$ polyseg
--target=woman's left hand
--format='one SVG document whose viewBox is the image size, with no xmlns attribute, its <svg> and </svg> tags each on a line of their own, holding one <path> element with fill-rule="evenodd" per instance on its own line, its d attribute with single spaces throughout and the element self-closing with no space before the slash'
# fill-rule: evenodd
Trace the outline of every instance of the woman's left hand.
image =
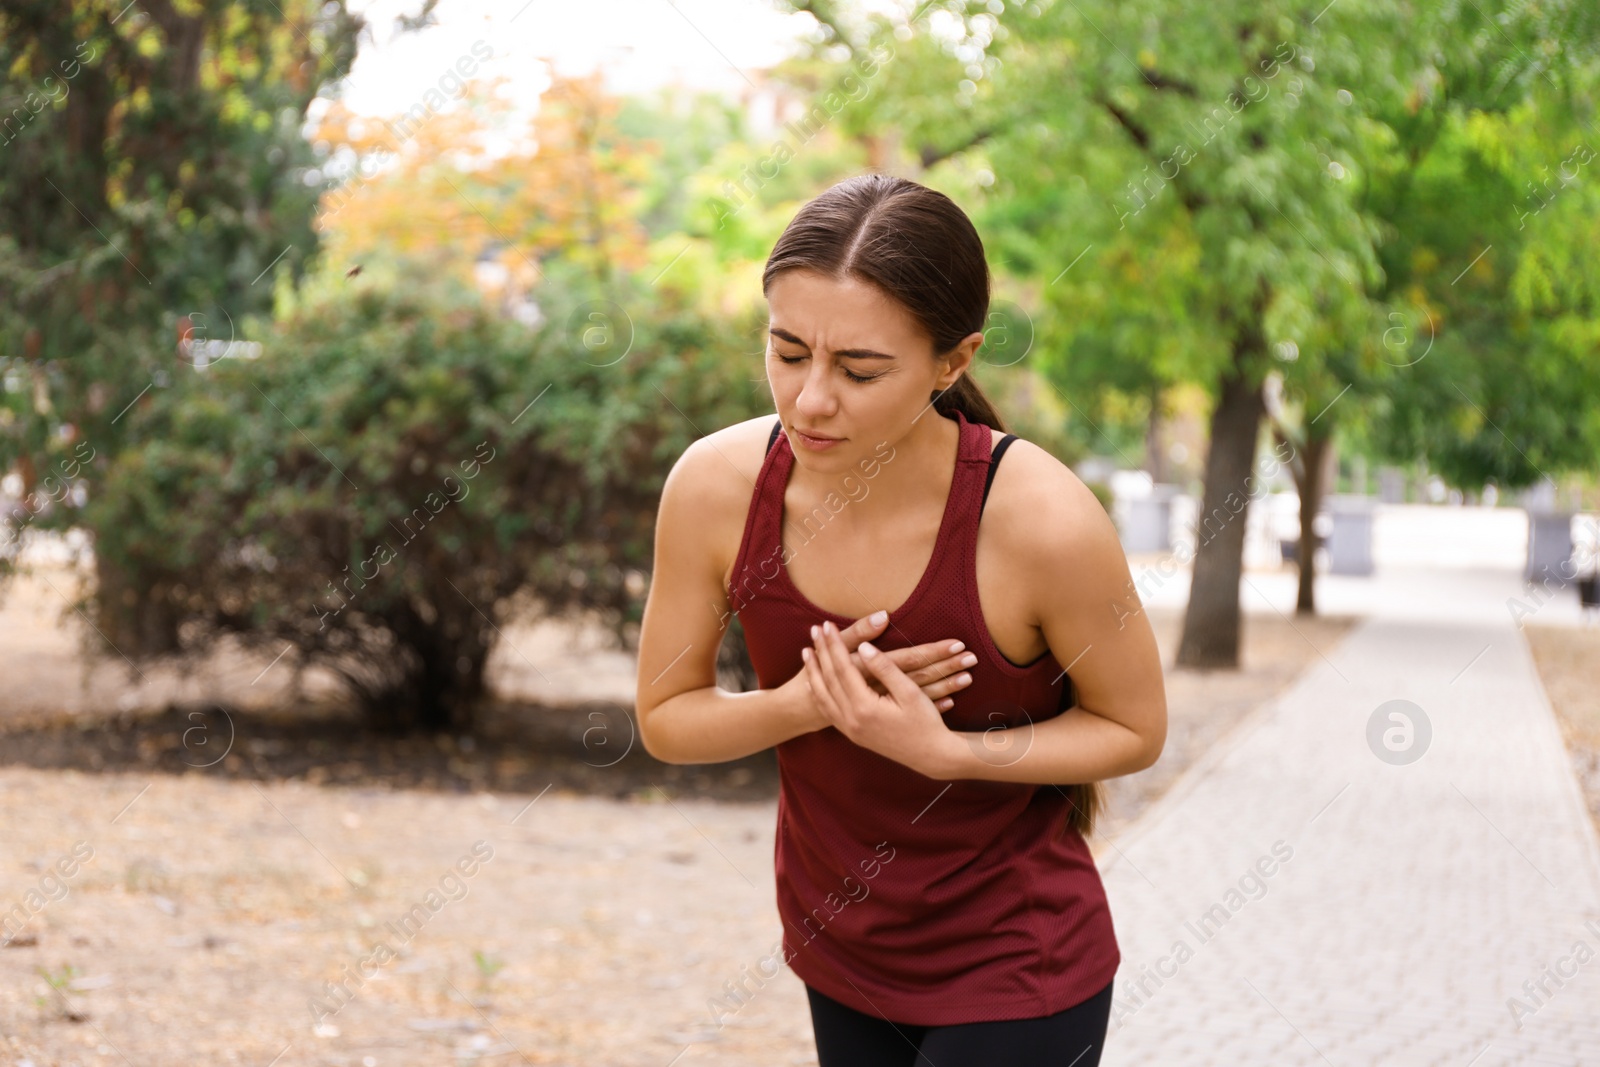
<svg viewBox="0 0 1600 1067">
<path fill-rule="evenodd" d="M 955 736 L 932 701 L 891 659 L 864 640 L 856 649 L 865 667 L 886 687 L 887 695 L 874 692 L 850 661 L 850 655 L 832 622 L 823 622 L 812 647 L 802 650 L 808 684 L 825 717 L 851 741 L 935 779 L 945 777 Z"/>
</svg>

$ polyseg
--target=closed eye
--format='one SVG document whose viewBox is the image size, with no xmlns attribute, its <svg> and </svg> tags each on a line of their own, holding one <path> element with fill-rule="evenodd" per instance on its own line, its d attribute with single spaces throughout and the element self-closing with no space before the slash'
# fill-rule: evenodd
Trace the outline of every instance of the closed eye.
<svg viewBox="0 0 1600 1067">
<path fill-rule="evenodd" d="M 879 375 L 871 375 L 865 376 L 857 375 L 845 367 L 845 373 L 848 379 L 857 382 L 869 382 L 881 376 Z M 782 362 L 786 364 L 795 364 L 811 357 L 808 356 L 787 357 L 775 352 L 774 355 Z"/>
</svg>

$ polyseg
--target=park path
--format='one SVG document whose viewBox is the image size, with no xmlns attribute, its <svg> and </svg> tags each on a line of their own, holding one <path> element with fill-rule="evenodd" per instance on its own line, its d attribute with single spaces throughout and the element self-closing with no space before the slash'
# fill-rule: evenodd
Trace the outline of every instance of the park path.
<svg viewBox="0 0 1600 1067">
<path fill-rule="evenodd" d="M 1367 618 L 1278 698 L 1256 712 L 1104 851 L 1100 859 L 1122 952 L 1105 1066 L 1480 1067 L 1600 1064 L 1600 841 L 1586 812 L 1554 716 L 1506 599 L 1523 595 L 1515 574 L 1439 571 L 1368 579 Z M 1419 706 L 1432 731 L 1414 730 L 1409 751 L 1369 740 L 1369 723 L 1379 706 L 1398 699 Z M 1283 589 L 1246 589 L 1245 595 L 1280 599 Z"/>
</svg>

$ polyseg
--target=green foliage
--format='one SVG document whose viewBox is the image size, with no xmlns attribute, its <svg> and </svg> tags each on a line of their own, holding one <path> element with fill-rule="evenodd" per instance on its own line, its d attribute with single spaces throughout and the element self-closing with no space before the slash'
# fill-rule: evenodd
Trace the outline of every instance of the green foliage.
<svg viewBox="0 0 1600 1067">
<path fill-rule="evenodd" d="M 1591 399 L 1600 392 L 1600 336 L 1593 326 L 1600 303 L 1592 257 L 1597 200 L 1590 179 L 1597 160 L 1589 121 L 1598 65 L 1580 49 L 1553 51 L 1550 25 L 1598 24 L 1592 7 L 1585 17 L 1558 4 L 1545 11 L 1522 10 L 1488 25 L 1476 11 L 1444 27 L 1451 63 L 1433 65 L 1411 93 L 1388 100 L 1377 112 L 1396 137 L 1392 146 L 1379 146 L 1367 200 L 1388 234 L 1382 253 L 1386 283 L 1383 295 L 1394 307 L 1380 358 L 1391 367 L 1367 405 L 1371 425 L 1360 435 L 1378 455 L 1397 463 L 1424 462 L 1451 485 L 1472 492 L 1491 482 L 1510 489 L 1600 462 L 1600 415 Z"/>
<path fill-rule="evenodd" d="M 1279 377 L 1288 432 L 1335 431 L 1395 462 L 1425 460 L 1456 486 L 1520 485 L 1600 458 L 1600 271 L 1592 255 L 1600 210 L 1585 159 L 1600 51 L 1600 8 L 1573 0 L 1409 9 L 1367 0 L 1317 6 L 1224 0 L 1173 14 L 1155 0 L 945 0 L 917 7 L 913 22 L 823 0 L 788 0 L 818 21 L 809 49 L 774 72 L 808 98 L 806 116 L 757 138 L 736 106 L 703 96 L 628 102 L 615 113 L 576 96 L 553 129 L 597 153 L 600 171 L 563 167 L 547 145 L 547 173 L 462 174 L 439 152 L 428 163 L 485 211 L 462 212 L 441 185 L 441 228 L 407 245 L 376 244 L 356 277 L 317 263 L 306 105 L 348 70 L 362 22 L 341 3 L 199 0 L 182 5 L 0 0 L 0 467 L 23 474 L 31 523 L 90 527 L 100 574 L 92 618 L 131 657 L 203 652 L 221 635 L 339 673 L 355 699 L 388 725 L 462 725 L 482 696 L 482 666 L 501 624 L 517 610 L 598 609 L 623 638 L 639 617 L 661 479 L 693 437 L 769 408 L 757 367 L 760 264 L 798 204 L 849 172 L 891 168 L 948 192 L 975 216 L 996 277 L 979 378 L 1024 433 L 1069 459 L 1085 449 L 1138 455 L 1162 397 Z M 536 225 L 538 327 L 526 328 L 481 305 L 477 292 L 377 251 L 471 248 L 503 211 Z M 265 355 L 195 369 L 178 358 L 183 327 L 209 340 L 260 340 Z M 404 188 L 376 219 L 406 222 Z M 737 625 L 718 667 L 738 672 Z"/>
<path fill-rule="evenodd" d="M 529 331 L 410 270 L 378 263 L 355 279 L 321 274 L 285 304 L 260 360 L 228 359 L 178 380 L 139 418 L 139 444 L 120 453 L 87 511 L 98 550 L 157 613 L 136 620 L 114 597 L 97 601 L 95 623 L 127 653 L 203 652 L 223 633 L 274 654 L 292 646 L 296 662 L 329 667 L 380 725 L 441 728 L 466 725 L 482 695 L 482 667 L 501 625 L 514 610 L 598 609 L 622 635 L 640 616 L 656 503 L 669 466 L 703 427 L 720 426 L 760 410 L 741 357 L 705 320 L 634 294 L 611 302 L 552 278 L 540 294 L 547 321 Z M 165 627 L 165 640 L 137 641 L 150 625 Z"/>
<path fill-rule="evenodd" d="M 727 99 L 711 94 L 692 94 L 672 89 L 651 100 L 633 98 L 623 102 L 614 125 L 621 138 L 653 146 L 655 154 L 638 211 L 639 220 L 653 236 L 682 233 L 691 227 L 691 213 L 697 206 L 690 192 L 692 179 L 703 171 L 719 150 L 744 138 L 742 115 Z"/>
<path fill-rule="evenodd" d="M 1037 341 L 1028 363 L 1071 401 L 1078 440 L 1137 454 L 1139 400 L 1193 382 L 1214 390 L 1221 372 L 1237 363 L 1251 382 L 1277 372 L 1293 422 L 1377 423 L 1360 434 L 1397 462 L 1428 458 L 1451 482 L 1521 484 L 1545 472 L 1592 466 L 1596 451 L 1581 404 L 1595 351 L 1575 285 L 1587 286 L 1586 200 L 1577 185 L 1562 186 L 1563 210 L 1542 213 L 1539 234 L 1516 232 L 1529 180 L 1540 187 L 1588 129 L 1600 56 L 1600 7 L 1573 1 L 1412 8 L 1352 0 L 1322 8 L 1231 0 L 1188 10 L 1178 19 L 1156 2 L 941 0 L 902 26 L 828 2 L 793 3 L 820 23 L 808 67 L 840 69 L 875 45 L 894 49 L 872 93 L 841 117 L 844 128 L 876 131 L 893 142 L 893 164 L 954 195 L 975 214 L 994 263 L 1033 317 Z M 1495 251 L 1457 286 L 1453 279 L 1489 245 Z M 1543 368 L 1519 381 L 1516 368 L 1532 358 Z"/>
<path fill-rule="evenodd" d="M 38 479 L 86 446 L 96 458 L 82 475 L 92 486 L 128 438 L 126 410 L 177 371 L 178 322 L 188 315 L 211 321 L 213 340 L 226 339 L 232 323 L 270 308 L 273 270 L 293 274 L 317 245 L 309 224 L 316 194 L 299 178 L 312 155 L 299 130 L 309 101 L 349 69 L 362 23 L 339 1 L 126 4 L 105 0 L 8 0 L 0 4 L 0 305 L 6 309 L 0 320 L 0 469 L 17 469 L 31 495 Z M 76 521 L 72 508 L 59 508 L 33 518 L 40 525 Z M 0 569 L 10 563 L 18 543 L 10 538 L 0 548 Z"/>
</svg>

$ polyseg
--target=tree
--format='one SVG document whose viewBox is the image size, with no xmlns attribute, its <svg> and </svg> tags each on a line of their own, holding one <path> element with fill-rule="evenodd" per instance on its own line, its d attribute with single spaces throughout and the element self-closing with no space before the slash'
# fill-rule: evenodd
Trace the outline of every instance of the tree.
<svg viewBox="0 0 1600 1067">
<path fill-rule="evenodd" d="M 1403 367 L 1376 406 L 1371 437 L 1378 454 L 1401 463 L 1423 458 L 1451 485 L 1473 492 L 1490 482 L 1509 490 L 1570 470 L 1593 470 L 1600 458 L 1600 428 L 1592 398 L 1600 392 L 1600 295 L 1588 264 L 1599 200 L 1583 176 L 1597 154 L 1589 124 L 1597 65 L 1590 50 L 1561 48 L 1560 56 L 1590 59 L 1584 68 L 1565 58 L 1556 67 L 1529 69 L 1528 56 L 1548 53 L 1525 41 L 1506 43 L 1486 27 L 1478 28 L 1516 64 L 1485 64 L 1484 85 L 1453 87 L 1461 102 L 1439 118 L 1426 157 L 1400 188 L 1397 235 L 1392 250 L 1391 284 L 1418 308 L 1409 331 L 1416 343 L 1393 359 Z M 1544 26 L 1512 23 L 1511 32 L 1529 35 Z M 1483 99 L 1506 79 L 1517 92 L 1497 90 L 1498 102 Z M 1520 81 L 1505 70 L 1527 72 Z"/>
<path fill-rule="evenodd" d="M 1299 611 L 1314 610 L 1315 516 L 1320 505 L 1322 454 L 1332 443 L 1335 426 L 1354 421 L 1362 443 L 1392 461 L 1427 461 L 1470 492 L 1492 479 L 1510 488 L 1538 476 L 1528 453 L 1537 452 L 1552 469 L 1593 461 L 1596 446 L 1585 395 L 1593 395 L 1594 375 L 1582 369 L 1588 354 L 1553 343 L 1529 318 L 1531 289 L 1509 292 L 1500 262 L 1537 274 L 1538 254 L 1593 218 L 1582 194 L 1566 196 L 1562 209 L 1528 231 L 1514 208 L 1526 200 L 1518 186 L 1526 173 L 1550 174 L 1550 154 L 1583 127 L 1576 110 L 1596 69 L 1600 23 L 1592 7 L 1558 4 L 1491 19 L 1483 8 L 1427 12 L 1416 28 L 1417 38 L 1435 42 L 1418 67 L 1401 78 L 1368 79 L 1366 91 L 1349 102 L 1367 115 L 1370 134 L 1360 143 L 1358 209 L 1379 225 L 1381 274 L 1369 297 L 1386 313 L 1381 335 L 1327 338 L 1329 375 L 1299 382 L 1299 429 L 1279 424 L 1274 431 L 1298 444 L 1303 461 L 1293 465 L 1301 499 Z M 1569 292 L 1568 313 L 1586 314 L 1583 297 Z M 1489 423 L 1516 426 L 1514 446 Z M 1512 420 L 1512 409 L 1536 410 L 1539 417 Z M 1563 192 L 1581 166 L 1560 179 Z"/>
<path fill-rule="evenodd" d="M 16 468 L 27 482 L 92 453 L 72 474 L 99 492 L 105 470 L 124 446 L 139 439 L 144 410 L 185 369 L 178 361 L 179 320 L 206 323 L 212 341 L 230 337 L 229 323 L 270 307 L 273 270 L 293 274 L 316 243 L 309 222 L 316 195 L 298 178 L 311 159 L 299 127 L 312 98 L 347 72 L 362 23 L 342 2 L 143 2 L 133 5 L 105 0 L 5 0 L 0 3 L 0 154 L 0 301 L 8 310 L 0 322 L 0 468 Z M 143 591 L 97 556 L 98 596 L 129 608 L 106 636 L 122 649 L 173 647 L 172 621 L 143 603 Z M 11 535 L 0 549 L 0 567 L 13 560 L 19 541 Z M 68 511 L 40 516 L 25 508 L 35 522 L 68 522 Z"/>
<path fill-rule="evenodd" d="M 1360 0 L 1333 5 L 1214 3 L 1172 19 L 1167 5 L 1073 1 L 997 7 L 972 3 L 919 4 L 911 25 L 846 18 L 830 4 L 803 4 L 821 23 L 817 53 L 892 39 L 897 54 L 880 92 L 861 104 L 901 147 L 891 166 L 932 168 L 976 202 L 991 253 L 1011 271 L 1040 280 L 1039 369 L 1096 434 L 1116 449 L 1120 430 L 1095 420 L 1106 393 L 1139 399 L 1154 420 L 1166 392 L 1190 382 L 1207 383 L 1213 398 L 1194 580 L 1177 661 L 1194 667 L 1237 664 L 1242 534 L 1258 483 L 1253 470 L 1269 372 L 1281 376 L 1294 418 L 1276 428 L 1282 447 L 1309 453 L 1295 456 L 1307 534 L 1322 494 L 1317 475 L 1338 425 L 1365 396 L 1381 404 L 1401 358 L 1383 346 L 1399 336 L 1418 338 L 1429 317 L 1416 288 L 1396 284 L 1395 258 L 1379 254 L 1412 219 L 1391 211 L 1424 158 L 1439 115 L 1466 102 L 1503 111 L 1561 64 L 1590 64 L 1600 38 L 1593 11 L 1572 3 L 1514 7 L 1509 13 L 1411 12 Z M 1307 538 L 1301 605 L 1310 608 L 1314 538 Z M 1435 101 L 1444 71 L 1452 87 L 1447 108 Z"/>
<path fill-rule="evenodd" d="M 583 267 L 603 286 L 614 271 L 640 270 L 647 262 L 647 233 L 638 219 L 641 195 L 657 145 L 625 135 L 616 124 L 622 102 L 604 93 L 598 74 L 577 79 L 553 75 L 532 121 L 517 118 L 494 84 L 472 83 L 465 88 L 461 105 L 418 117 L 396 116 L 384 119 L 354 115 L 336 102 L 323 116 L 313 137 L 325 153 L 324 169 L 336 176 L 325 194 L 320 222 L 334 255 L 352 263 L 375 251 L 432 261 L 464 281 L 472 277 L 473 265 L 485 255 L 506 266 L 526 289 L 539 282 L 539 261 L 552 256 Z"/>
<path fill-rule="evenodd" d="M 1329 165 L 1348 155 L 1360 131 L 1335 92 L 1364 52 L 1384 59 L 1400 27 L 1389 9 L 1356 0 L 1317 20 L 1297 4 L 1222 3 L 1188 11 L 1180 20 L 1156 3 L 1034 3 L 997 12 L 985 4 L 939 4 L 898 48 L 892 74 L 869 106 L 924 162 L 969 173 L 994 254 L 1016 273 L 1034 277 L 1043 296 L 1037 370 L 1067 398 L 1113 388 L 1144 398 L 1187 382 L 1209 383 L 1214 398 L 1193 586 L 1179 662 L 1213 666 L 1237 663 L 1241 560 L 1267 372 L 1297 375 L 1321 353 L 1304 351 L 1299 369 L 1273 359 L 1275 342 L 1314 332 L 1360 331 L 1373 315 L 1363 289 L 1376 271 L 1375 231 L 1352 207 L 1348 186 Z M 892 26 L 871 31 L 898 40 Z"/>
</svg>

